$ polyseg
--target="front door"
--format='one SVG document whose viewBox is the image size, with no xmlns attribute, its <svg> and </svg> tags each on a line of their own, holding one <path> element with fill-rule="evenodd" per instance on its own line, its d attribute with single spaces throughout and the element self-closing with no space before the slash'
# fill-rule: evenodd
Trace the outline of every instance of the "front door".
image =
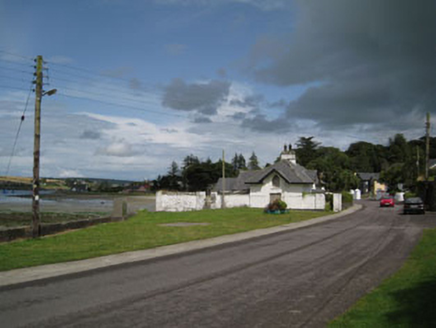
<svg viewBox="0 0 436 328">
<path fill-rule="evenodd" d="M 281 200 L 281 193 L 271 193 L 270 196 L 270 203 L 271 203 L 278 199 L 279 200 Z"/>
</svg>

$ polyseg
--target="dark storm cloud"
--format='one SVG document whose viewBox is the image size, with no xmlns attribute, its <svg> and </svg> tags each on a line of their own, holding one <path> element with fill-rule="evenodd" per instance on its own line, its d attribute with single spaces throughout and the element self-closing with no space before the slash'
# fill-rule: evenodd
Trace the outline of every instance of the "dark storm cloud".
<svg viewBox="0 0 436 328">
<path fill-rule="evenodd" d="M 254 94 L 256 95 L 251 95 L 246 97 L 241 100 L 232 100 L 230 103 L 230 105 L 238 106 L 246 108 L 257 108 L 263 101 L 264 100 L 262 95 Z"/>
<path fill-rule="evenodd" d="M 252 118 L 247 118 L 243 120 L 241 125 L 242 127 L 252 129 L 250 130 L 266 133 L 276 133 L 286 131 L 289 129 L 290 125 L 289 121 L 283 118 L 279 118 L 272 120 L 268 120 L 265 115 L 259 114 Z"/>
<path fill-rule="evenodd" d="M 129 83 L 129 87 L 134 90 L 140 90 L 142 87 L 142 85 L 140 81 L 136 78 L 131 78 L 133 79 L 130 79 Z"/>
<path fill-rule="evenodd" d="M 212 115 L 216 113 L 218 107 L 222 101 L 226 99 L 229 93 L 230 83 L 228 82 L 213 80 L 208 83 L 197 83 L 187 84 L 181 79 L 175 79 L 165 88 L 162 103 L 162 105 L 169 108 L 186 111 L 197 111 L 206 115 Z"/>
<path fill-rule="evenodd" d="M 194 119 L 194 123 L 212 123 L 212 120 L 207 117 L 203 116 L 199 116 Z"/>
<path fill-rule="evenodd" d="M 253 48 L 251 58 L 255 63 L 252 67 L 256 78 L 261 81 L 284 86 L 302 84 L 319 81 L 320 85 L 309 89 L 298 99 L 289 104 L 287 114 L 289 119 L 310 119 L 332 129 L 359 123 L 372 123 L 382 120 L 388 120 L 393 115 L 404 116 L 413 110 L 422 113 L 426 111 L 436 111 L 436 36 L 436 2 L 432 0 L 411 1 L 407 0 L 347 0 L 313 1 L 297 1 L 297 20 L 286 45 L 286 51 L 271 38 L 269 47 L 263 46 L 269 42 L 263 38 Z"/>
<path fill-rule="evenodd" d="M 81 135 L 80 138 L 83 139 L 87 139 L 96 140 L 101 138 L 101 136 L 100 132 L 93 130 L 91 130 L 85 129 Z"/>
<path fill-rule="evenodd" d="M 242 120 L 246 118 L 247 114 L 243 112 L 238 112 L 231 115 L 227 116 L 235 120 Z"/>
</svg>

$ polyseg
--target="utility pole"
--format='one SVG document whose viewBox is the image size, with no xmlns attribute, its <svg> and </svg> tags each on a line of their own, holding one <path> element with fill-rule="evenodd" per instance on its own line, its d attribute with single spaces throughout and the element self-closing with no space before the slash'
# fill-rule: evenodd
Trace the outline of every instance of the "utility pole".
<svg viewBox="0 0 436 328">
<path fill-rule="evenodd" d="M 43 81 L 43 60 L 42 56 L 37 56 L 36 62 L 35 101 L 35 110 L 34 133 L 34 153 L 33 176 L 33 192 L 32 213 L 33 211 L 32 237 L 36 238 L 40 236 L 40 223 L 39 200 L 39 191 L 40 183 L 39 179 L 40 169 L 40 145 L 41 113 L 41 105 Z"/>
<path fill-rule="evenodd" d="M 419 154 L 419 146 L 416 147 L 417 155 L 417 163 L 416 161 L 417 169 L 417 179 L 416 179 L 418 182 L 420 172 L 419 167 L 419 163 L 420 159 Z"/>
<path fill-rule="evenodd" d="M 426 119 L 426 153 L 425 172 L 425 180 L 426 184 L 428 184 L 429 176 L 429 162 L 430 142 L 430 114 L 428 111 Z"/>
<path fill-rule="evenodd" d="M 222 205 L 222 209 L 226 208 L 225 207 L 225 152 L 223 149 L 222 158 Z"/>
</svg>

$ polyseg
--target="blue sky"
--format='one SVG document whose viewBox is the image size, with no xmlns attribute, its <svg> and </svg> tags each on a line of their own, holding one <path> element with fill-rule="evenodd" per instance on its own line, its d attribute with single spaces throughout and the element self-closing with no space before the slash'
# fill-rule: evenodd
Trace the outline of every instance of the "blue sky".
<svg viewBox="0 0 436 328">
<path fill-rule="evenodd" d="M 164 174 L 173 160 L 180 162 L 188 154 L 219 159 L 223 148 L 230 157 L 236 152 L 249 156 L 254 150 L 263 164 L 274 161 L 285 143 L 295 143 L 300 136 L 313 136 L 324 145 L 346 149 L 349 143 L 361 140 L 384 144 L 394 133 L 403 133 L 409 138 L 421 137 L 425 111 L 435 111 L 435 23 L 431 13 L 436 2 L 426 0 L 412 7 L 407 1 L 371 0 L 363 4 L 356 0 L 309 1 L 261 0 L 147 0 L 32 1 L 0 0 L 0 127 L 2 135 L 0 142 L 0 171 L 7 167 L 32 76 L 32 57 L 43 55 L 49 69 L 46 89 L 58 88 L 58 95 L 43 98 L 43 123 L 41 172 L 43 176 L 88 176 L 138 180 Z M 33 94 L 19 137 L 9 174 L 30 176 L 32 166 Z"/>
</svg>

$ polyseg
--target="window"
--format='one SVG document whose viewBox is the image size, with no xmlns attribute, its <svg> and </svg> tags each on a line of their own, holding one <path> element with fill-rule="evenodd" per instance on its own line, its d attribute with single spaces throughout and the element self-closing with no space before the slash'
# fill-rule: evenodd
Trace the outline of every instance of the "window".
<svg viewBox="0 0 436 328">
<path fill-rule="evenodd" d="M 272 182 L 272 183 L 274 187 L 278 187 L 279 189 L 280 185 L 280 180 L 279 175 L 278 177 L 277 175 L 273 177 Z"/>
</svg>

